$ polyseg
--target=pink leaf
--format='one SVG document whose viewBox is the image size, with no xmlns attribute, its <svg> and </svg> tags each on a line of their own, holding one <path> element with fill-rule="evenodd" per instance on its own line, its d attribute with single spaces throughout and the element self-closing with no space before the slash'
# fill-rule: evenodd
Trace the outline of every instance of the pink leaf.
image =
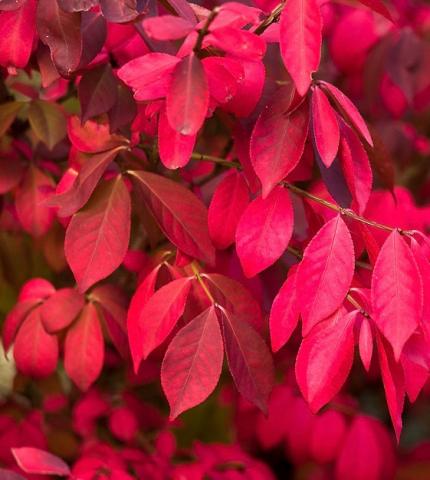
<svg viewBox="0 0 430 480">
<path fill-rule="evenodd" d="M 54 333 L 70 325 L 84 306 L 84 296 L 74 289 L 70 288 L 64 288 L 56 291 L 41 307 L 41 316 L 43 324 L 48 333 Z"/>
<path fill-rule="evenodd" d="M 11 346 L 15 338 L 17 332 L 23 322 L 28 315 L 31 311 L 39 302 L 37 299 L 25 299 L 27 300 L 20 301 L 10 310 L 5 319 L 3 324 L 2 333 L 2 341 L 5 352 L 7 352 Z"/>
<path fill-rule="evenodd" d="M 342 387 L 346 380 L 352 365 L 354 350 L 354 325 L 356 312 L 348 313 L 342 308 L 329 318 L 314 328 L 303 340 L 296 358 L 296 378 L 301 391 L 312 411 L 316 413 L 336 395 Z"/>
<path fill-rule="evenodd" d="M 175 418 L 182 412 L 199 404 L 205 400 L 215 388 L 221 374 L 223 358 L 223 342 L 215 308 L 211 307 L 195 318 L 179 331 L 170 344 L 163 360 L 161 372 L 161 380 L 164 391 L 168 399 L 171 411 L 170 418 Z"/>
<path fill-rule="evenodd" d="M 67 229 L 64 246 L 66 258 L 73 272 L 81 292 L 85 291 L 95 283 L 111 274 L 121 263 L 127 251 L 130 234 L 130 198 L 129 193 L 122 177 L 118 176 L 117 178 L 104 183 L 99 186 L 85 208 L 74 215 Z"/>
<path fill-rule="evenodd" d="M 221 307 L 217 307 L 221 321 L 226 354 L 229 368 L 237 388 L 240 393 L 249 401 L 253 403 L 264 412 L 267 412 L 267 401 L 273 387 L 274 381 L 274 372 L 273 361 L 269 350 L 264 341 L 250 325 L 235 316 Z"/>
<path fill-rule="evenodd" d="M 184 37 L 193 30 L 193 24 L 187 20 L 178 16 L 168 15 L 160 15 L 162 16 L 147 18 L 141 23 L 148 37 L 161 41 L 166 40 L 173 40 L 180 39 Z"/>
<path fill-rule="evenodd" d="M 380 369 L 384 387 L 386 399 L 391 419 L 398 442 L 402 428 L 402 413 L 404 405 L 405 391 L 405 387 L 404 376 L 401 364 L 396 362 L 393 354 L 393 350 L 389 344 L 384 339 L 381 335 L 377 334 L 376 339 L 377 349 L 378 347 Z"/>
<path fill-rule="evenodd" d="M 269 322 L 272 351 L 276 352 L 281 349 L 290 338 L 298 323 L 300 312 L 300 307 L 298 303 L 296 291 L 297 287 L 297 270 L 294 270 L 288 277 L 282 286 L 274 300 L 271 308 Z"/>
<path fill-rule="evenodd" d="M 343 219 L 338 215 L 323 226 L 309 243 L 304 252 L 303 259 L 299 267 L 297 283 L 298 287 L 297 300 L 301 308 L 303 324 L 303 334 L 307 335 L 316 324 L 330 315 L 339 308 L 346 296 L 351 283 L 354 271 L 354 249 L 350 233 Z"/>
<path fill-rule="evenodd" d="M 202 62 L 208 82 L 208 86 L 211 97 L 218 103 L 224 104 L 231 100 L 236 94 L 240 85 L 242 84 L 244 75 L 243 68 L 239 61 L 223 57 L 207 57 L 202 60 Z"/>
<path fill-rule="evenodd" d="M 14 357 L 17 367 L 23 374 L 37 378 L 48 376 L 54 372 L 57 364 L 58 356 L 58 341 L 56 336 L 51 335 L 46 332 L 41 321 L 40 308 L 35 308 L 27 317 L 20 328 L 16 337 L 14 345 Z"/>
<path fill-rule="evenodd" d="M 315 419 L 315 423 L 312 430 L 310 441 L 310 449 L 312 456 L 318 463 L 322 464 L 335 461 L 339 455 L 341 449 L 347 432 L 347 424 L 343 414 L 334 410 L 327 410 L 320 415 Z"/>
<path fill-rule="evenodd" d="M 365 317 L 361 315 L 361 323 L 359 333 L 359 352 L 361 360 L 366 371 L 369 371 L 370 366 L 372 358 L 373 350 L 373 336 L 369 320 Z"/>
<path fill-rule="evenodd" d="M 149 172 L 135 171 L 131 174 L 138 180 L 137 184 L 141 191 L 145 202 L 154 217 L 169 240 L 186 254 L 190 256 L 213 264 L 215 259 L 215 251 L 209 236 L 207 222 L 207 210 L 203 203 L 191 192 L 186 188 L 171 180 Z"/>
<path fill-rule="evenodd" d="M 23 447 L 21 448 L 13 448 L 12 451 L 16 461 L 22 470 L 28 473 L 32 474 L 51 475 L 66 476 L 70 475 L 70 470 L 67 464 L 60 458 L 46 451 L 30 447 Z"/>
<path fill-rule="evenodd" d="M 309 120 L 309 111 L 306 101 L 299 108 L 288 114 L 294 98 L 294 89 L 290 86 L 282 87 L 266 106 L 258 118 L 253 130 L 250 143 L 250 151 L 251 161 L 257 175 L 262 183 L 263 198 L 267 196 L 277 183 L 285 178 L 297 165 L 303 153 L 305 142 L 307 137 Z"/>
<path fill-rule="evenodd" d="M 409 247 L 398 231 L 394 230 L 385 241 L 381 249 L 373 271 L 371 291 L 374 320 L 378 327 L 393 347 L 394 355 L 398 362 L 404 345 L 417 327 L 421 318 L 423 306 L 422 280 L 412 253 Z"/>
<path fill-rule="evenodd" d="M 321 81 L 319 84 L 335 103 L 342 115 L 358 132 L 370 146 L 373 146 L 373 141 L 367 126 L 364 120 L 356 107 L 346 95 L 333 85 L 329 83 Z"/>
<path fill-rule="evenodd" d="M 373 181 L 373 175 L 368 156 L 357 135 L 348 125 L 341 121 L 341 132 L 342 134 L 340 142 L 340 161 L 347 185 L 354 199 L 358 211 L 361 215 L 366 208 L 371 192 Z"/>
<path fill-rule="evenodd" d="M 156 53 L 154 52 L 134 59 L 122 66 L 117 73 L 119 78 L 134 90 L 134 98 L 139 101 L 151 100 L 165 96 L 169 85 L 171 81 L 171 75 L 176 65 L 180 62 L 180 58 L 163 53 Z"/>
<path fill-rule="evenodd" d="M 312 129 L 316 148 L 322 161 L 326 167 L 330 167 L 336 156 L 339 146 L 340 134 L 338 121 L 336 115 L 323 91 L 317 87 L 312 90 Z"/>
<path fill-rule="evenodd" d="M 261 60 L 263 57 L 266 50 L 266 45 L 263 39 L 253 33 L 248 31 L 227 26 L 225 27 L 216 29 L 206 36 L 203 46 L 210 45 L 225 51 L 233 56 L 241 57 L 253 60 Z"/>
<path fill-rule="evenodd" d="M 120 151 L 125 148 L 119 145 L 119 147 L 89 156 L 86 156 L 83 164 L 71 188 L 65 192 L 56 195 L 51 198 L 48 203 L 59 207 L 57 214 L 62 217 L 66 217 L 75 213 L 85 205 L 91 196 L 104 173 Z"/>
<path fill-rule="evenodd" d="M 363 415 L 358 415 L 353 420 L 346 435 L 342 449 L 336 463 L 336 480 L 341 480 L 345 479 L 352 480 L 379 480 L 386 477 L 383 476 L 384 453 L 374 425 L 377 421 Z"/>
<path fill-rule="evenodd" d="M 84 391 L 88 389 L 93 382 L 98 378 L 102 369 L 104 360 L 104 344 L 103 335 L 96 307 L 93 303 L 88 303 L 82 311 L 78 319 L 68 331 L 65 342 L 64 351 L 64 363 L 65 369 L 68 375 L 80 389 Z"/>
<path fill-rule="evenodd" d="M 246 277 L 254 276 L 274 263 L 284 252 L 288 245 L 292 234 L 294 221 L 292 204 L 288 193 L 285 188 L 278 186 L 264 199 L 260 197 L 251 202 L 244 211 L 236 230 L 236 250 Z"/>
<path fill-rule="evenodd" d="M 167 93 L 166 104 L 167 118 L 172 128 L 184 135 L 191 135 L 196 134 L 203 124 L 207 113 L 209 102 L 209 91 L 206 76 L 200 60 L 192 53 L 177 64 L 172 75 L 172 81 Z"/>
<path fill-rule="evenodd" d="M 167 168 L 174 169 L 184 167 L 190 160 L 196 140 L 196 135 L 184 135 L 178 132 L 169 125 L 165 110 L 163 108 L 159 115 L 158 132 L 158 148 L 161 161 Z"/>
<path fill-rule="evenodd" d="M 147 357 L 152 351 L 164 342 L 182 315 L 184 311 L 188 295 L 191 285 L 190 278 L 180 278 L 165 285 L 155 292 L 143 306 L 143 309 L 140 304 L 140 297 L 134 297 L 132 301 L 129 309 L 127 322 L 129 334 L 129 339 L 135 370 L 137 372 L 142 359 Z"/>
<path fill-rule="evenodd" d="M 386 18 L 393 23 L 393 19 L 389 11 L 382 1 L 383 0 L 358 0 L 359 2 L 368 7 L 372 10 L 378 13 Z"/>
<path fill-rule="evenodd" d="M 227 248 L 234 243 L 236 230 L 239 220 L 249 202 L 249 191 L 243 175 L 235 171 L 230 171 L 221 181 L 218 185 L 213 195 L 208 212 L 208 221 L 209 233 L 213 243 L 217 249 L 222 249 Z"/>
<path fill-rule="evenodd" d="M 26 0 L 16 10 L 10 11 L 5 11 L 0 13 L 0 65 L 6 67 L 13 66 L 19 68 L 24 68 L 27 64 L 31 55 L 35 30 L 36 0 Z"/>
<path fill-rule="evenodd" d="M 282 58 L 285 66 L 295 83 L 300 96 L 304 96 L 310 85 L 312 78 L 312 73 L 318 69 L 321 54 L 322 32 L 322 21 L 318 2 L 315 0 L 288 0 L 281 14 L 280 23 L 280 45 Z"/>
</svg>

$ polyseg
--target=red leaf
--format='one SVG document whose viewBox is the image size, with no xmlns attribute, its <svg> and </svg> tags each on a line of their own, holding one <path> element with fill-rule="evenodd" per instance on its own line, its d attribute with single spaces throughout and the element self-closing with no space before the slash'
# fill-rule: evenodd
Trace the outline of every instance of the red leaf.
<svg viewBox="0 0 430 480">
<path fill-rule="evenodd" d="M 129 193 L 122 177 L 118 176 L 117 178 L 104 183 L 99 186 L 85 208 L 73 216 L 67 229 L 64 246 L 66 258 L 73 272 L 81 292 L 85 291 L 96 282 L 108 276 L 120 265 L 126 254 L 129 242 L 130 232 L 130 198 Z"/>
<path fill-rule="evenodd" d="M 282 286 L 274 300 L 271 308 L 269 321 L 272 351 L 276 352 L 282 348 L 290 338 L 298 323 L 300 312 L 300 307 L 297 298 L 296 290 L 297 288 L 297 270 L 294 270 L 288 277 Z"/>
<path fill-rule="evenodd" d="M 103 14 L 109 22 L 120 23 L 128 22 L 135 19 L 139 15 L 139 11 L 138 6 L 142 3 L 137 0 L 99 0 L 101 8 Z"/>
<path fill-rule="evenodd" d="M 305 337 L 317 323 L 326 318 L 339 308 L 346 296 L 350 287 L 354 271 L 354 248 L 350 232 L 339 214 L 323 226 L 309 243 L 304 252 L 303 259 L 299 267 L 297 283 L 298 287 L 297 300 L 301 308 L 303 324 L 303 333 Z"/>
<path fill-rule="evenodd" d="M 336 468 L 336 479 L 360 480 L 364 479 L 369 480 L 377 480 L 385 478 L 383 468 L 386 453 L 382 447 L 381 440 L 375 430 L 375 426 L 376 420 L 370 418 L 363 415 L 358 415 L 352 421 L 345 438 L 340 454 L 337 459 Z"/>
<path fill-rule="evenodd" d="M 346 313 L 345 309 L 341 308 L 332 316 L 314 328 L 307 337 L 303 339 L 296 358 L 296 376 L 297 382 L 304 397 L 307 401 L 312 411 L 316 413 L 336 395 L 342 387 L 346 380 L 352 365 L 354 350 L 354 327 L 356 312 Z"/>
<path fill-rule="evenodd" d="M 348 428 L 344 414 L 334 410 L 327 410 L 317 417 L 313 426 L 310 440 L 310 450 L 313 458 L 320 464 L 322 464 L 335 461 L 338 457 L 341 449 L 343 445 Z"/>
<path fill-rule="evenodd" d="M 137 372 L 142 359 L 147 357 L 152 351 L 164 342 L 174 327 L 184 311 L 188 295 L 191 285 L 190 278 L 180 278 L 165 285 L 155 292 L 143 306 L 141 306 L 141 295 L 133 297 L 128 313 L 127 323 L 129 335 L 129 339 L 134 365 L 135 372 Z"/>
<path fill-rule="evenodd" d="M 125 148 L 120 146 L 113 149 L 86 157 L 81 169 L 78 174 L 71 188 L 65 192 L 56 195 L 49 199 L 48 204 L 60 207 L 56 213 L 61 217 L 66 217 L 75 213 L 85 205 L 91 196 L 104 173 L 120 151 Z"/>
<path fill-rule="evenodd" d="M 376 336 L 376 343 L 378 348 L 380 369 L 385 391 L 385 395 L 391 419 L 396 436 L 398 442 L 402 428 L 402 413 L 404 404 L 405 390 L 404 376 L 401 364 L 395 361 L 392 348 L 378 333 Z"/>
<path fill-rule="evenodd" d="M 227 310 L 231 312 L 237 317 L 245 322 L 250 323 L 254 330 L 261 331 L 263 322 L 261 309 L 259 303 L 255 298 L 252 293 L 239 282 L 222 274 L 214 273 L 202 274 L 203 277 L 208 279 L 215 288 L 210 289 L 217 303 L 222 304 Z"/>
<path fill-rule="evenodd" d="M 28 299 L 26 300 L 20 301 L 10 310 L 5 319 L 3 324 L 2 335 L 2 339 L 3 347 L 6 353 L 7 353 L 13 342 L 15 338 L 17 332 L 23 322 L 32 309 L 40 302 L 36 299 Z"/>
<path fill-rule="evenodd" d="M 72 12 L 87 11 L 98 4 L 100 0 L 57 0 L 61 9 L 68 12 Z"/>
<path fill-rule="evenodd" d="M 13 471 L 0 468 L 0 478 L 3 480 L 28 480 L 24 478 L 24 477 Z M 14 0 L 13 0 L 14 2 L 16 1 Z"/>
<path fill-rule="evenodd" d="M 211 97 L 218 103 L 224 104 L 231 100 L 236 94 L 243 80 L 244 75 L 241 63 L 233 59 L 222 57 L 207 57 L 202 60 L 202 62 L 208 82 L 208 85 Z"/>
<path fill-rule="evenodd" d="M 67 128 L 69 139 L 75 148 L 81 152 L 92 153 L 104 152 L 110 150 L 126 145 L 126 139 L 119 135 L 110 135 L 108 124 L 98 124 L 97 122 L 89 120 L 83 126 L 77 116 L 69 116 Z"/>
<path fill-rule="evenodd" d="M 173 72 L 171 84 L 167 92 L 166 103 L 167 118 L 172 128 L 184 135 L 191 135 L 196 134 L 203 124 L 206 116 L 209 104 L 209 91 L 206 76 L 200 60 L 192 53 L 177 64 Z"/>
<path fill-rule="evenodd" d="M 278 186 L 264 199 L 260 197 L 251 202 L 244 211 L 236 230 L 236 249 L 244 272 L 247 277 L 252 277 L 273 264 L 284 252 L 288 245 L 292 234 L 294 221 L 292 204 L 288 193 L 285 188 Z"/>
<path fill-rule="evenodd" d="M 358 137 L 352 129 L 341 120 L 341 128 L 342 136 L 340 142 L 340 159 L 342 168 L 346 182 L 356 204 L 356 208 L 361 215 L 366 208 L 371 192 L 373 181 L 373 175 L 368 156 Z"/>
<path fill-rule="evenodd" d="M 358 110 L 347 96 L 332 84 L 326 82 L 320 81 L 319 84 L 335 103 L 342 116 L 354 127 L 370 146 L 373 146 L 372 138 L 365 122 Z"/>
<path fill-rule="evenodd" d="M 56 291 L 41 307 L 41 314 L 42 322 L 48 333 L 55 333 L 70 325 L 84 306 L 85 301 L 84 296 L 74 289 L 70 288 L 64 288 Z"/>
<path fill-rule="evenodd" d="M 231 373 L 238 391 L 249 401 L 259 407 L 263 412 L 267 412 L 267 404 L 268 398 L 272 390 L 274 382 L 274 372 L 273 361 L 269 350 L 263 339 L 257 333 L 249 324 L 241 320 L 231 313 L 218 306 L 218 311 L 220 315 L 226 354 L 229 367 Z"/>
<path fill-rule="evenodd" d="M 146 204 L 169 240 L 186 254 L 190 256 L 207 262 L 213 266 L 215 259 L 215 251 L 209 236 L 207 222 L 207 210 L 203 203 L 191 192 L 186 188 L 171 180 L 152 173 L 140 171 L 133 171 L 132 176 L 136 178 Z"/>
<path fill-rule="evenodd" d="M 162 15 L 157 17 L 145 18 L 142 25 L 148 37 L 153 38 L 160 41 L 181 39 L 193 30 L 193 24 L 187 20 L 178 16 L 168 15 Z"/>
<path fill-rule="evenodd" d="M 0 65 L 6 67 L 13 66 L 17 68 L 24 68 L 28 63 L 32 51 L 33 41 L 35 33 L 35 24 L 36 4 L 35 0 L 25 0 L 20 7 L 11 11 L 5 11 L 0 13 Z"/>
<path fill-rule="evenodd" d="M 104 360 L 104 344 L 103 335 L 96 307 L 93 303 L 88 303 L 82 311 L 78 319 L 68 331 L 65 342 L 64 351 L 64 366 L 68 375 L 80 389 L 84 391 L 88 389 L 93 382 L 98 378 L 102 369 Z"/>
<path fill-rule="evenodd" d="M 233 170 L 226 175 L 218 185 L 213 195 L 208 212 L 208 221 L 209 233 L 213 243 L 217 249 L 222 249 L 227 248 L 234 243 L 236 230 L 240 218 L 249 202 L 249 190 L 243 175 Z"/>
<path fill-rule="evenodd" d="M 390 343 L 393 348 L 395 358 L 398 362 L 404 345 L 417 327 L 421 318 L 423 307 L 422 280 L 412 253 L 409 247 L 398 231 L 394 230 L 385 241 L 381 249 L 373 271 L 371 291 L 374 320 L 380 330 Z"/>
<path fill-rule="evenodd" d="M 250 151 L 251 161 L 257 175 L 262 183 L 263 198 L 267 196 L 277 183 L 285 178 L 297 165 L 303 153 L 304 147 L 308 132 L 309 116 L 309 111 L 306 101 L 298 108 L 288 115 L 288 110 L 291 106 L 294 96 L 294 90 L 288 85 L 278 91 L 259 116 L 252 133 L 250 144 Z"/>
<path fill-rule="evenodd" d="M 389 11 L 382 1 L 380 0 L 358 0 L 359 2 L 368 7 L 372 10 L 380 14 L 386 18 L 393 23 L 393 19 Z"/>
<path fill-rule="evenodd" d="M 24 171 L 24 164 L 17 158 L 12 158 L 1 155 L 0 160 L 0 194 L 6 193 L 14 188 L 20 181 L 23 175 Z"/>
<path fill-rule="evenodd" d="M 60 458 L 46 451 L 30 447 L 23 447 L 21 448 L 12 448 L 12 452 L 19 467 L 27 473 L 33 474 L 66 476 L 70 475 L 70 470 L 67 464 Z"/>
<path fill-rule="evenodd" d="M 373 352 L 373 336 L 369 320 L 365 317 L 361 315 L 361 322 L 359 334 L 359 352 L 361 360 L 366 371 L 369 371 Z"/>
<path fill-rule="evenodd" d="M 52 190 L 55 184 L 51 178 L 32 164 L 31 164 L 26 173 L 23 180 L 16 193 L 16 210 L 18 218 L 21 223 L 24 230 L 34 236 L 39 237 L 45 234 L 51 226 L 55 216 L 55 212 L 52 209 L 45 205 L 44 201 L 47 197 L 48 191 Z"/>
<path fill-rule="evenodd" d="M 312 73 L 318 69 L 321 54 L 322 32 L 322 21 L 318 2 L 315 0 L 289 0 L 285 5 L 280 18 L 280 46 L 282 58 L 285 66 L 295 83 L 300 96 L 304 96 L 310 85 L 312 78 Z"/>
<path fill-rule="evenodd" d="M 26 375 L 38 378 L 48 376 L 54 372 L 56 368 L 58 357 L 58 341 L 56 336 L 51 335 L 46 332 L 41 321 L 40 308 L 35 308 L 27 317 L 20 328 L 15 339 L 14 348 L 14 358 L 19 371 Z"/>
<path fill-rule="evenodd" d="M 323 91 L 317 87 L 312 90 L 312 129 L 316 148 L 322 161 L 326 167 L 330 167 L 336 156 L 339 146 L 340 134 L 338 121 L 336 115 Z"/>
<path fill-rule="evenodd" d="M 196 140 L 196 135 L 184 135 L 178 132 L 170 126 L 166 114 L 164 107 L 159 115 L 158 132 L 158 145 L 159 155 L 162 162 L 167 168 L 174 169 L 184 167 L 190 160 Z"/>
<path fill-rule="evenodd" d="M 84 73 L 78 85 L 78 96 L 81 107 L 81 115 L 82 123 L 85 123 L 88 119 L 107 112 L 115 105 L 117 98 L 117 86 L 118 82 L 116 78 L 113 74 L 111 66 L 108 63 Z"/>
<path fill-rule="evenodd" d="M 171 82 L 171 75 L 176 65 L 180 62 L 180 58 L 163 53 L 154 52 L 134 59 L 122 66 L 117 73 L 119 78 L 134 90 L 134 96 L 136 100 L 141 101 L 152 100 L 166 96 L 168 88 Z"/>
<path fill-rule="evenodd" d="M 82 49 L 81 14 L 66 12 L 61 9 L 56 1 L 48 0 L 39 0 L 37 8 L 37 28 L 41 41 L 50 48 L 51 57 L 58 70 L 62 75 L 69 76 L 72 72 L 78 68 L 81 59 Z"/>
<path fill-rule="evenodd" d="M 221 374 L 223 359 L 223 342 L 215 308 L 211 307 L 195 318 L 179 331 L 170 344 L 163 360 L 161 371 L 161 380 L 163 388 L 169 402 L 171 411 L 170 418 L 175 418 L 181 413 L 203 402 L 214 390 Z"/>
<path fill-rule="evenodd" d="M 214 29 L 210 34 L 205 37 L 203 45 L 210 45 L 225 51 L 233 56 L 254 60 L 262 60 L 266 50 L 266 45 L 263 39 L 255 34 L 248 31 L 226 26 L 226 27 Z"/>
</svg>

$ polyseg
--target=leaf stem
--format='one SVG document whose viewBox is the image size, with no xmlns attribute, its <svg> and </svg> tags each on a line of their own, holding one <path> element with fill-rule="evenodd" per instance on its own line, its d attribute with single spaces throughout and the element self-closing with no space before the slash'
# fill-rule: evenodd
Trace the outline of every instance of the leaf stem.
<svg viewBox="0 0 430 480">
<path fill-rule="evenodd" d="M 204 282 L 202 276 L 201 278 L 200 272 L 196 264 L 197 263 L 193 261 L 191 264 L 191 268 L 197 280 L 201 286 L 209 300 L 210 300 L 212 304 L 216 304 L 215 300 Z"/>
<path fill-rule="evenodd" d="M 262 34 L 271 24 L 277 21 L 284 7 L 284 2 L 282 2 L 273 9 L 270 13 L 256 28 L 253 33 L 257 34 L 258 35 Z"/>
<path fill-rule="evenodd" d="M 290 183 L 285 181 L 279 183 L 294 193 L 302 197 L 307 198 L 328 208 L 344 216 L 364 224 L 389 232 L 396 230 L 402 235 L 408 235 L 409 232 L 396 227 L 393 227 L 370 220 L 355 213 L 353 210 L 341 207 Z M 198 153 L 193 153 L 191 159 L 209 161 L 231 168 L 241 168 L 240 164 L 237 162 Z"/>
<path fill-rule="evenodd" d="M 205 23 L 202 28 L 198 31 L 198 37 L 195 45 L 193 50 L 196 54 L 197 53 L 202 49 L 202 45 L 204 37 L 208 34 L 209 30 L 209 28 L 211 24 L 217 16 L 219 12 L 219 7 L 215 7 L 211 12 L 207 18 Z"/>
<path fill-rule="evenodd" d="M 242 169 L 240 168 L 242 168 L 239 162 L 234 161 L 230 161 L 222 158 L 216 157 L 209 155 L 198 153 L 192 153 L 191 158 L 195 160 L 202 161 L 209 161 L 215 163 L 232 168 Z"/>
</svg>

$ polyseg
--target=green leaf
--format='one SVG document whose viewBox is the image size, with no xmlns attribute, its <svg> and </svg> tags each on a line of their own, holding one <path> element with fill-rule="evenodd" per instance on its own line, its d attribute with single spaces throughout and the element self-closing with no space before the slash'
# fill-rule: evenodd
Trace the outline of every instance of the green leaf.
<svg viewBox="0 0 430 480">
<path fill-rule="evenodd" d="M 22 102 L 15 101 L 11 101 L 0 105 L 0 136 L 3 136 L 15 119 L 20 110 L 22 109 L 25 104 Z"/>
<path fill-rule="evenodd" d="M 28 118 L 31 127 L 36 137 L 42 142 L 44 142 L 51 151 L 66 135 L 66 119 L 61 107 L 53 103 L 41 100 L 36 100 L 31 103 L 28 114 Z"/>
</svg>

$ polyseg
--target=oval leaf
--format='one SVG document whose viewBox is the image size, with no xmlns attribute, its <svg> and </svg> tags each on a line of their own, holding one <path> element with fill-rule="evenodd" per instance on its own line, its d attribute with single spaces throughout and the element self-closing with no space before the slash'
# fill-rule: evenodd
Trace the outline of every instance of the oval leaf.
<svg viewBox="0 0 430 480">
<path fill-rule="evenodd" d="M 175 68 L 173 72 L 171 84 L 167 93 L 166 104 L 167 118 L 172 128 L 184 135 L 191 135 L 196 134 L 203 124 L 209 105 L 209 91 L 206 76 L 200 60 L 193 53 L 182 60 Z"/>
<path fill-rule="evenodd" d="M 285 188 L 277 186 L 266 199 L 260 197 L 251 202 L 244 211 L 236 230 L 236 249 L 244 272 L 247 277 L 252 277 L 274 263 L 284 252 L 288 245 L 293 231 L 294 215 L 291 201 L 288 193 Z"/>
<path fill-rule="evenodd" d="M 127 251 L 130 237 L 130 214 L 131 210 L 129 193 L 123 179 L 119 177 L 104 183 L 99 186 L 85 208 L 73 216 L 67 228 L 65 239 L 65 253 L 67 261 L 72 270 L 81 292 L 85 291 L 95 283 L 111 274 L 121 263 Z"/>
<path fill-rule="evenodd" d="M 142 307 L 142 299 L 145 299 L 140 295 L 134 296 L 131 302 L 128 313 L 127 324 L 130 346 L 133 359 L 135 372 L 137 372 L 142 359 L 146 357 L 166 339 L 182 315 L 184 311 L 189 291 L 191 286 L 190 278 L 180 278 L 165 285 L 155 292 Z"/>
<path fill-rule="evenodd" d="M 304 252 L 303 259 L 299 267 L 297 283 L 298 287 L 297 295 L 302 314 L 303 326 L 303 333 L 305 337 L 317 323 L 326 318 L 339 308 L 346 296 L 350 287 L 354 271 L 354 248 L 350 233 L 343 219 L 339 215 L 324 225 L 310 242 Z"/>
<path fill-rule="evenodd" d="M 343 385 L 348 375 L 352 365 L 354 350 L 354 328 L 356 312 L 347 313 L 342 307 L 331 317 L 320 324 L 303 340 L 297 355 L 295 368 L 297 382 L 304 397 L 307 401 L 313 413 L 318 411 L 336 395 Z"/>
<path fill-rule="evenodd" d="M 104 345 L 103 334 L 95 305 L 89 302 L 82 311 L 78 319 L 68 331 L 65 342 L 64 351 L 64 366 L 68 375 L 80 389 L 84 391 L 88 389 L 93 382 L 97 379 L 102 369 L 104 361 Z"/>
<path fill-rule="evenodd" d="M 134 171 L 129 173 L 135 178 L 148 208 L 169 240 L 188 256 L 205 261 L 213 266 L 215 259 L 215 251 L 209 236 L 207 221 L 207 210 L 203 203 L 191 192 L 186 188 L 171 180 L 155 174 L 144 171 Z"/>
<path fill-rule="evenodd" d="M 281 55 L 285 66 L 295 83 L 300 96 L 304 96 L 308 89 L 312 80 L 311 76 L 318 68 L 321 54 L 322 34 L 322 21 L 318 2 L 315 0 L 288 0 L 283 8 L 280 19 L 280 43 Z"/>
<path fill-rule="evenodd" d="M 181 413 L 203 402 L 214 390 L 221 374 L 223 359 L 223 342 L 215 308 L 212 306 L 195 318 L 179 331 L 170 344 L 163 360 L 161 371 L 161 380 L 163 388 L 169 402 L 171 411 L 170 418 L 174 419 Z"/>
<path fill-rule="evenodd" d="M 371 295 L 374 320 L 380 330 L 392 346 L 396 360 L 399 360 L 403 347 L 420 322 L 423 308 L 423 297 L 421 276 L 410 248 L 396 229 L 388 237 L 381 248 L 372 275 Z"/>
<path fill-rule="evenodd" d="M 264 341 L 256 331 L 248 324 L 222 308 L 218 307 L 219 316 L 220 315 L 225 348 L 229 368 L 238 391 L 249 401 L 254 404 L 265 413 L 267 412 L 267 402 L 274 384 L 274 373 L 273 360 L 269 350 Z"/>
</svg>

